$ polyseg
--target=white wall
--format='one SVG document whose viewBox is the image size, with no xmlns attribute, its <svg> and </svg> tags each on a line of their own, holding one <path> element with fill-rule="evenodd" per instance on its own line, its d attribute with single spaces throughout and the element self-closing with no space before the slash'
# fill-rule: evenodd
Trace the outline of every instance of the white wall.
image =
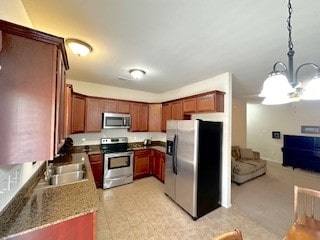
<svg viewBox="0 0 320 240">
<path fill-rule="evenodd" d="M 232 146 L 237 145 L 243 148 L 246 148 L 247 125 L 246 116 L 246 111 L 247 105 L 246 107 L 246 102 L 232 98 Z"/>
<path fill-rule="evenodd" d="M 139 91 L 123 88 L 115 87 L 99 84 L 91 83 L 80 81 L 75 80 L 67 79 L 67 83 L 72 85 L 73 87 L 73 91 L 79 93 L 90 96 L 119 99 L 145 102 L 154 103 L 160 102 L 160 97 L 162 97 L 158 94 L 151 93 L 147 92 Z"/>
<path fill-rule="evenodd" d="M 39 168 L 42 164 L 42 162 L 37 162 L 34 166 L 31 162 L 23 164 L 5 165 L 0 165 L 0 213 L 10 201 L 21 188 Z M 21 1 L 19 0 L 1 0 L 0 15 L 0 19 L 12 22 L 21 25 L 32 27 L 32 24 L 27 14 Z"/>
<path fill-rule="evenodd" d="M 281 149 L 283 146 L 283 135 L 286 134 L 294 135 L 313 136 L 320 137 L 320 135 L 314 134 L 301 134 L 301 125 L 316 126 L 320 126 L 320 101 L 300 101 L 298 102 L 280 105 L 269 106 L 260 104 L 247 104 L 247 147 L 259 151 L 262 157 L 269 160 L 282 163 L 282 154 Z M 281 131 L 281 139 L 272 139 L 272 131 Z"/>
<path fill-rule="evenodd" d="M 0 19 L 14 23 L 28 27 L 32 28 L 32 24 L 29 17 L 26 12 L 21 0 L 1 0 L 0 15 Z"/>
</svg>

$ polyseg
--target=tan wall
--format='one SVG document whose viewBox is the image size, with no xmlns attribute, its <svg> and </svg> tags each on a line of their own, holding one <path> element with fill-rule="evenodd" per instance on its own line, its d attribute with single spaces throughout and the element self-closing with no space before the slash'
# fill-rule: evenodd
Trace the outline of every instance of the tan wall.
<svg viewBox="0 0 320 240">
<path fill-rule="evenodd" d="M 233 98 L 232 103 L 232 146 L 236 145 L 240 146 L 244 148 L 246 147 L 247 135 L 246 111 L 246 102 L 239 100 Z"/>
</svg>

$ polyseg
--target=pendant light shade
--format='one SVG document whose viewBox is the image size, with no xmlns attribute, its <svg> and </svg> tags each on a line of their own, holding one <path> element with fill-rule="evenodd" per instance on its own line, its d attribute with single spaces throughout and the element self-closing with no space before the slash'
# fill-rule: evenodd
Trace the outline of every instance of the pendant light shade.
<svg viewBox="0 0 320 240">
<path fill-rule="evenodd" d="M 290 93 L 294 92 L 294 88 L 290 85 L 286 76 L 280 72 L 275 73 L 269 74 L 269 76 L 265 81 L 263 85 L 263 89 L 259 95 L 259 97 L 264 97 L 281 96 L 286 96 Z"/>
<path fill-rule="evenodd" d="M 320 98 L 320 76 L 318 75 L 312 79 L 305 88 L 300 98 L 304 100 L 319 100 Z"/>
</svg>

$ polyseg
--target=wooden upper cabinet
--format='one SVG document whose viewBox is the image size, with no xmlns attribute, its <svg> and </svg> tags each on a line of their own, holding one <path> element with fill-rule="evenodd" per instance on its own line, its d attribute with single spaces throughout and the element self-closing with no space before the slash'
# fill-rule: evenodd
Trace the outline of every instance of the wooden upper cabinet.
<svg viewBox="0 0 320 240">
<path fill-rule="evenodd" d="M 148 104 L 133 102 L 131 102 L 130 105 L 131 122 L 131 126 L 130 131 L 135 132 L 147 132 L 148 130 Z"/>
<path fill-rule="evenodd" d="M 150 132 L 161 132 L 161 126 L 162 122 L 161 120 L 162 110 L 162 105 L 160 104 L 149 104 L 149 118 L 148 127 Z"/>
<path fill-rule="evenodd" d="M 215 93 L 210 93 L 205 95 L 199 96 L 197 98 L 197 111 L 200 112 L 223 112 L 224 110 L 224 93 L 217 91 L 213 92 Z"/>
<path fill-rule="evenodd" d="M 109 99 L 104 99 L 104 110 L 102 111 L 107 112 L 118 113 L 119 106 L 119 102 L 117 100 Z"/>
<path fill-rule="evenodd" d="M 64 95 L 61 95 L 63 80 L 63 73 L 68 67 L 63 39 L 21 26 L 0 20 L 0 25 L 2 48 L 0 52 L 0 63 L 1 67 L 0 74 L 0 130 L 1 142 L 0 147 L 1 153 L 0 164 L 9 164 L 36 161 L 41 161 L 53 159 L 58 149 L 57 145 L 60 141 L 62 136 L 59 124 L 64 113 L 61 101 Z M 62 53 L 58 61 L 59 51 Z"/>
<path fill-rule="evenodd" d="M 172 119 L 171 114 L 171 103 L 166 103 L 162 104 L 162 119 L 161 117 L 162 121 L 161 128 L 162 131 L 166 131 L 166 124 L 167 120 L 168 120 Z"/>
<path fill-rule="evenodd" d="M 118 101 L 118 112 L 121 113 L 130 113 L 130 102 L 126 101 L 120 101 L 122 100 Z"/>
<path fill-rule="evenodd" d="M 147 132 L 148 130 L 148 104 L 140 103 L 139 106 L 139 131 L 143 132 Z"/>
<path fill-rule="evenodd" d="M 132 102 L 131 104 L 130 102 L 130 108 L 131 120 L 131 124 L 130 131 L 134 132 L 139 131 L 139 103 Z"/>
<path fill-rule="evenodd" d="M 87 97 L 86 100 L 86 105 L 85 132 L 100 132 L 102 128 L 102 115 L 104 103 L 103 99 Z"/>
<path fill-rule="evenodd" d="M 73 94 L 72 97 L 72 112 L 71 116 L 72 122 L 72 128 L 71 132 L 74 133 L 81 133 L 85 132 L 85 115 L 86 103 L 86 99 L 84 96 L 76 94 Z"/>
<path fill-rule="evenodd" d="M 197 111 L 197 102 L 195 97 L 191 97 L 193 98 L 189 98 L 183 99 L 182 104 L 183 102 L 183 113 L 193 113 Z"/>
<path fill-rule="evenodd" d="M 171 108 L 172 106 L 171 112 L 171 116 L 173 120 L 181 120 L 185 119 L 183 117 L 182 100 L 177 101 L 171 102 Z"/>
</svg>

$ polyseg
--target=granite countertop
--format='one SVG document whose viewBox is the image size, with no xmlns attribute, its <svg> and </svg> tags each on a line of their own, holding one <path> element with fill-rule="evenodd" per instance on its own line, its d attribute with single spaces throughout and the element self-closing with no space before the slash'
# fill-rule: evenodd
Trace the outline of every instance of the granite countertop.
<svg viewBox="0 0 320 240">
<path fill-rule="evenodd" d="M 57 186 L 35 187 L 28 198 L 26 203 L 18 213 L 16 213 L 8 219 L 4 218 L 0 219 L 0 238 L 13 237 L 19 235 L 45 227 L 64 221 L 83 215 L 97 211 L 99 207 L 99 200 L 89 161 L 86 153 L 77 153 L 68 158 L 66 163 L 71 163 L 84 162 L 86 166 L 86 174 L 87 180 L 83 180 L 75 183 Z M 56 165 L 63 165 L 62 160 Z"/>
</svg>

